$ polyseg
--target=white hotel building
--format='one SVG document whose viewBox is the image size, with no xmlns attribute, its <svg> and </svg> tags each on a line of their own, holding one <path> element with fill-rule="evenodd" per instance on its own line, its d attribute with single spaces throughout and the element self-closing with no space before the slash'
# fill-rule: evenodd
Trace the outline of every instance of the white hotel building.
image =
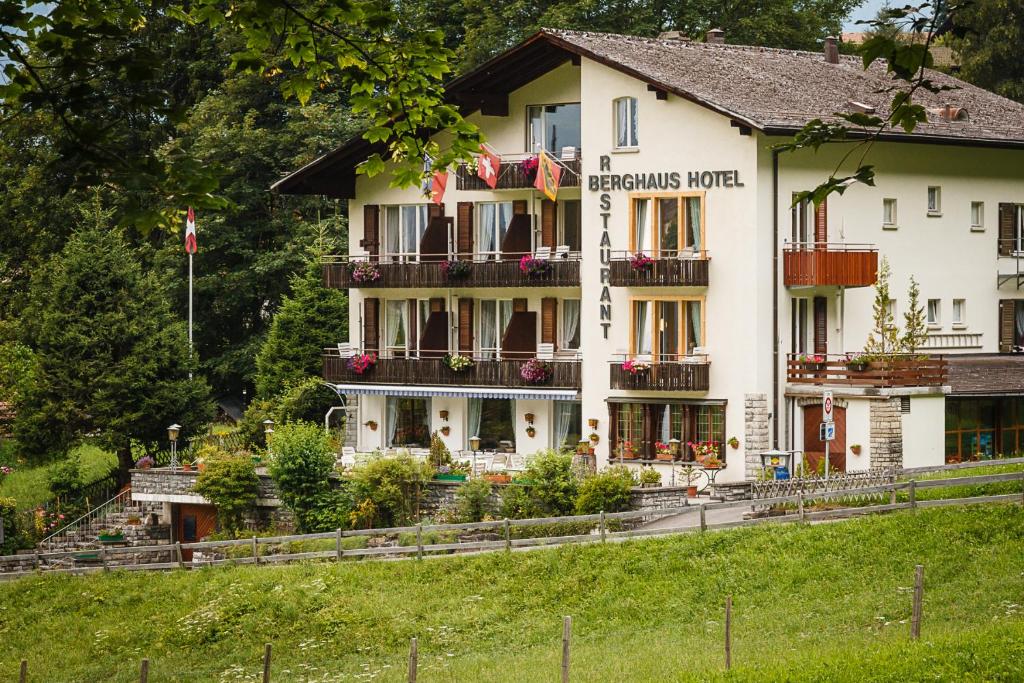
<svg viewBox="0 0 1024 683">
<path fill-rule="evenodd" d="M 434 206 L 418 188 L 390 189 L 388 174 L 368 179 L 355 169 L 376 147 L 357 137 L 276 184 L 282 193 L 312 193 L 348 199 L 350 251 L 324 266 L 326 283 L 350 289 L 350 338 L 325 352 L 324 377 L 358 402 L 357 449 L 428 445 L 430 432 L 441 431 L 452 451 L 466 450 L 475 434 L 485 449 L 523 453 L 592 439 L 598 467 L 615 460 L 666 468 L 655 442 L 737 439 L 737 449 L 723 444 L 720 483 L 752 478 L 766 449 L 798 450 L 820 458 L 821 391 L 835 392 L 837 434 L 831 448 L 833 465 L 850 471 L 899 464 L 909 467 L 1024 450 L 1024 329 L 1024 106 L 938 73 L 932 78 L 958 87 L 941 95 L 920 94 L 930 116 L 913 134 L 887 133 L 869 155 L 877 170 L 877 187 L 854 186 L 819 208 L 791 208 L 792 194 L 815 186 L 830 174 L 842 149 L 777 155 L 771 150 L 811 119 L 844 110 L 887 112 L 885 69 L 838 54 L 831 39 L 822 54 L 724 44 L 717 30 L 703 42 L 562 31 L 543 31 L 450 84 L 448 93 L 502 157 L 501 180 L 493 191 L 465 167 L 451 174 L 442 206 Z M 897 321 L 902 320 L 910 276 L 916 277 L 928 315 L 927 359 L 901 360 L 885 369 L 848 367 L 843 354 L 862 350 L 872 326 L 873 286 L 880 257 L 888 258 Z M 556 203 L 535 190 L 518 161 L 543 148 L 565 161 Z M 521 365 L 538 355 L 554 369 L 550 378 L 537 385 L 522 379 Z M 551 259 L 547 272 L 529 277 L 518 266 L 524 253 Z M 377 354 L 376 366 L 360 374 L 347 368 L 350 352 Z M 378 280 L 355 283 L 349 262 L 370 262 Z M 473 356 L 475 366 L 456 372 L 445 365 L 446 352 Z M 440 264 L 451 259 L 469 262 L 467 273 L 445 275 Z M 650 362 L 650 369 L 632 375 L 621 364 L 629 358 Z M 640 250 L 654 262 L 636 269 L 629 256 Z M 799 354 L 828 356 L 824 364 L 800 361 Z"/>
</svg>

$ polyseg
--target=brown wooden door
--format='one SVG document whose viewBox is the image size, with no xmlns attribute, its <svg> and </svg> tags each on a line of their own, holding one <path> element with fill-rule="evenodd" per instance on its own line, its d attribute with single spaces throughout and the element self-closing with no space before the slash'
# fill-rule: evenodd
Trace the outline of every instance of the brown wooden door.
<svg viewBox="0 0 1024 683">
<path fill-rule="evenodd" d="M 216 508 L 211 505 L 181 504 L 177 506 L 177 513 L 174 517 L 176 540 L 181 543 L 188 543 L 200 541 L 211 534 L 216 530 Z M 182 559 L 187 562 L 192 561 L 192 550 L 182 550 Z"/>
<path fill-rule="evenodd" d="M 820 438 L 819 427 L 822 421 L 822 409 L 821 404 L 804 406 L 803 410 L 804 428 L 804 462 L 807 468 L 815 471 L 824 456 L 825 444 Z M 845 408 L 833 407 L 833 413 L 836 435 L 829 447 L 829 456 L 830 466 L 833 471 L 846 472 L 846 419 Z"/>
</svg>

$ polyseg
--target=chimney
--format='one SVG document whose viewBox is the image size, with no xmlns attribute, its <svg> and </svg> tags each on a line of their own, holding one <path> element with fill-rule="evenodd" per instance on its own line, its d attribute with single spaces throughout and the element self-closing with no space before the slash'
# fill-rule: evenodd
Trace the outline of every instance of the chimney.
<svg viewBox="0 0 1024 683">
<path fill-rule="evenodd" d="M 677 30 L 671 30 L 669 31 L 664 31 L 659 34 L 658 38 L 662 40 L 670 40 L 689 41 L 689 37 Z"/>
<path fill-rule="evenodd" d="M 835 64 L 839 64 L 839 52 L 837 38 L 833 36 L 825 37 L 824 46 L 824 58 L 827 63 Z"/>
<path fill-rule="evenodd" d="M 712 44 L 725 44 L 725 31 L 719 28 L 707 30 L 705 42 Z"/>
</svg>

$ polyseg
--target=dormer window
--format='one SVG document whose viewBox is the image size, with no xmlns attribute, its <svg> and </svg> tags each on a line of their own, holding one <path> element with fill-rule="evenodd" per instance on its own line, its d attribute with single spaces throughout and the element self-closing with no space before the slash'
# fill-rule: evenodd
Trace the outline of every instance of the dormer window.
<svg viewBox="0 0 1024 683">
<path fill-rule="evenodd" d="M 557 157 L 562 157 L 562 150 L 571 147 L 578 151 L 581 145 L 581 103 L 566 103 L 568 104 L 534 105 L 528 107 L 528 151 L 536 154 L 542 150 L 546 151 Z"/>
<path fill-rule="evenodd" d="M 622 97 L 614 100 L 615 136 L 615 148 L 620 149 L 630 149 L 638 147 L 638 100 L 634 97 Z"/>
</svg>

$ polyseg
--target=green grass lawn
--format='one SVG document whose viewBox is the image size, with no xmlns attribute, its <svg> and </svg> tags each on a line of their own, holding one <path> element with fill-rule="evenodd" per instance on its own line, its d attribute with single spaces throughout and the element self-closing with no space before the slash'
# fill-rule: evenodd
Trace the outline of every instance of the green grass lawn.
<svg viewBox="0 0 1024 683">
<path fill-rule="evenodd" d="M 1024 510 L 1016 504 L 903 512 L 832 524 L 750 528 L 707 534 L 516 553 L 397 562 L 312 563 L 285 567 L 223 567 L 188 573 L 113 573 L 88 577 L 43 576 L 0 585 L 0 680 L 12 680 L 21 657 L 30 661 L 30 681 L 134 681 L 142 656 L 151 659 L 150 681 L 256 681 L 264 642 L 274 643 L 273 681 L 404 681 L 409 638 L 419 636 L 420 681 L 557 681 L 562 615 L 573 615 L 572 680 L 577 681 L 963 681 L 1024 681 Z M 913 565 L 919 561 L 927 568 L 922 641 L 913 644 L 908 637 Z M 723 601 L 729 593 L 734 599 L 733 671 L 723 673 Z"/>
<path fill-rule="evenodd" d="M 16 499 L 20 509 L 30 509 L 50 499 L 48 484 L 48 476 L 53 463 L 32 468 L 25 465 L 14 465 L 15 471 L 0 483 L 0 497 L 12 497 Z M 80 457 L 82 481 L 86 483 L 96 480 L 109 472 L 116 464 L 116 456 L 94 445 L 86 443 L 71 451 Z M 7 442 L 4 448 L 13 449 L 16 456 L 16 447 L 13 442 Z"/>
</svg>

